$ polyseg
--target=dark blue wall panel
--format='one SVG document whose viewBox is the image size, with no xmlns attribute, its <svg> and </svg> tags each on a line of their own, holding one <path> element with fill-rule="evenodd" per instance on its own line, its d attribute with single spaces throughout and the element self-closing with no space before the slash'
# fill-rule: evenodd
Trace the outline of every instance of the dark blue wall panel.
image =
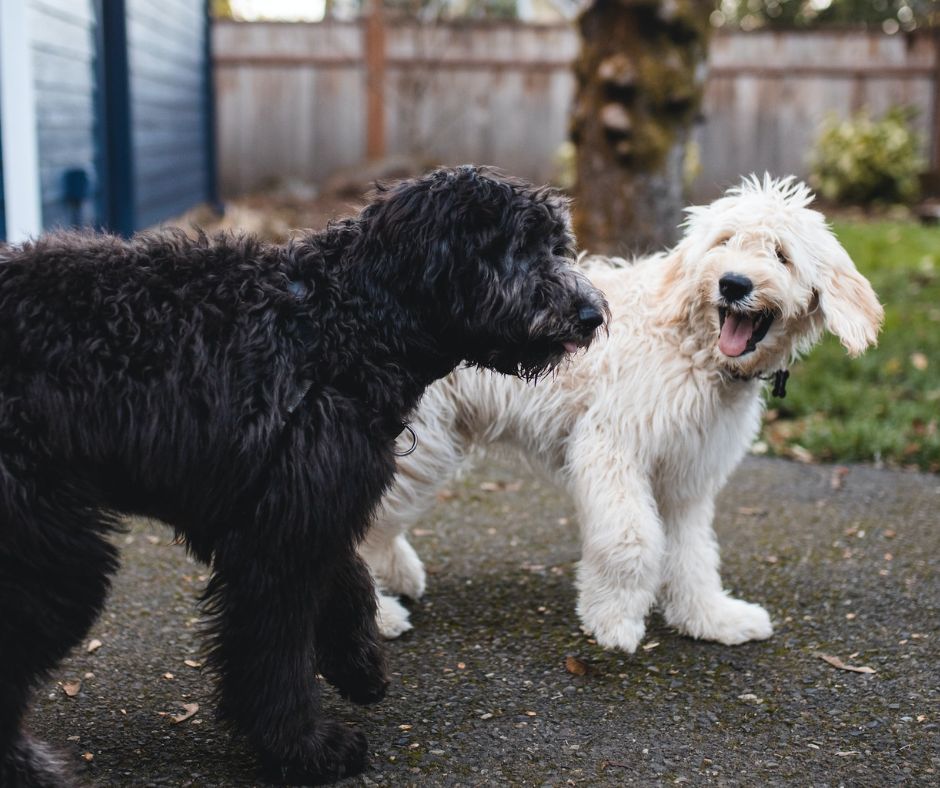
<svg viewBox="0 0 940 788">
<path fill-rule="evenodd" d="M 136 226 L 144 227 L 178 215 L 198 203 L 211 199 L 209 184 L 210 163 L 206 138 L 210 108 L 206 100 L 206 17 L 204 0 L 126 0 L 135 191 Z"/>
<path fill-rule="evenodd" d="M 97 182 L 96 163 L 96 22 L 93 0 L 31 0 L 30 30 L 32 41 L 43 225 L 47 228 L 71 225 L 75 217 L 64 199 L 64 175 L 69 169 L 82 168 L 89 173 L 93 189 L 77 218 L 82 223 L 94 222 L 96 209 L 95 186 Z"/>
</svg>

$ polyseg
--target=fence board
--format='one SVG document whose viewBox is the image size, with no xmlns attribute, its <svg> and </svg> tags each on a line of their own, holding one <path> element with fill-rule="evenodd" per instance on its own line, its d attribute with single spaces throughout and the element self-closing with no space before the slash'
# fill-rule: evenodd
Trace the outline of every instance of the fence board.
<svg viewBox="0 0 940 788">
<path fill-rule="evenodd" d="M 711 45 L 703 124 L 695 131 L 703 169 L 692 189 L 695 199 L 708 199 L 749 171 L 808 175 L 808 155 L 823 119 L 831 112 L 841 117 L 866 106 L 878 113 L 899 102 L 918 108 L 917 127 L 924 137 L 924 155 L 940 156 L 938 49 L 931 35 L 891 36 L 860 31 L 717 33 Z M 385 138 L 387 153 L 417 154 L 430 161 L 451 164 L 469 161 L 496 164 L 538 182 L 555 176 L 554 154 L 565 137 L 575 83 L 570 66 L 579 46 L 576 31 L 566 26 L 461 23 L 430 26 L 391 22 L 386 27 Z M 242 193 L 280 179 L 300 178 L 316 182 L 365 158 L 366 78 L 363 23 L 336 21 L 316 24 L 218 23 L 214 32 L 221 183 L 224 194 Z"/>
</svg>

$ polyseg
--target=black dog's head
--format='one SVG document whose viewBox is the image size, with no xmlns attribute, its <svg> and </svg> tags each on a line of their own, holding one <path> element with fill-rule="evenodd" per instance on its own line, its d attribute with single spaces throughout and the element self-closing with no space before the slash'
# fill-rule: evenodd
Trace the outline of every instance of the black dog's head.
<svg viewBox="0 0 940 788">
<path fill-rule="evenodd" d="M 406 301 L 430 316 L 428 327 L 455 348 L 461 358 L 473 364 L 533 378 L 568 354 L 588 345 L 607 314 L 606 300 L 573 265 L 575 257 L 567 200 L 552 188 L 537 188 L 484 167 L 464 166 L 446 169 L 381 190 L 361 216 L 364 247 L 374 275 Z"/>
</svg>

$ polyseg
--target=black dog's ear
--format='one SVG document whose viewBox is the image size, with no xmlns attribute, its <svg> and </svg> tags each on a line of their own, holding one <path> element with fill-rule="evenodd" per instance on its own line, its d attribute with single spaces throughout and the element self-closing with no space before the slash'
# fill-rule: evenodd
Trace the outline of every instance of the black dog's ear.
<svg viewBox="0 0 940 788">
<path fill-rule="evenodd" d="M 364 233 L 361 258 L 382 269 L 375 272 L 386 281 L 393 279 L 402 286 L 420 286 L 455 278 L 461 268 L 477 263 L 480 251 L 499 235 L 512 202 L 514 191 L 510 183 L 479 167 L 464 166 L 452 169 L 440 169 L 422 177 L 381 188 L 360 216 Z"/>
<path fill-rule="evenodd" d="M 369 221 L 371 232 L 389 244 L 403 240 L 409 244 L 414 242 L 415 233 L 439 232 L 446 227 L 458 224 L 464 227 L 497 221 L 512 196 L 512 187 L 480 167 L 466 165 L 452 169 L 439 169 L 419 178 L 403 181 L 393 185 L 379 187 L 372 202 L 361 215 Z"/>
</svg>

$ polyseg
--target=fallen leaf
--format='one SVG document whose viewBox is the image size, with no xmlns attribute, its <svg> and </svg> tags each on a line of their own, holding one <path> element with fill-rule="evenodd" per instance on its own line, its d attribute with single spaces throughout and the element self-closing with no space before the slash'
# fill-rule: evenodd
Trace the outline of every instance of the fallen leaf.
<svg viewBox="0 0 940 788">
<path fill-rule="evenodd" d="M 846 664 L 842 660 L 835 656 L 819 654 L 820 658 L 837 669 L 859 673 L 868 674 L 874 674 L 876 670 L 868 666 L 855 666 Z"/>
<path fill-rule="evenodd" d="M 153 535 L 147 535 L 145 538 L 150 544 L 155 545 L 159 544 L 160 540 L 160 537 Z"/>
<path fill-rule="evenodd" d="M 833 470 L 830 480 L 830 488 L 837 491 L 843 487 L 844 481 L 849 472 L 848 468 L 844 466 L 836 466 Z"/>
<path fill-rule="evenodd" d="M 93 653 L 99 649 L 103 644 L 101 640 L 97 639 L 93 639 L 88 642 L 86 649 L 86 653 Z"/>
<path fill-rule="evenodd" d="M 411 730 L 413 726 L 410 724 L 403 724 L 399 725 L 399 730 L 406 731 Z"/>
<path fill-rule="evenodd" d="M 62 688 L 65 694 L 69 697 L 74 697 L 78 695 L 81 689 L 82 683 L 80 680 L 71 680 L 62 682 Z"/>
<path fill-rule="evenodd" d="M 859 751 L 836 751 L 834 755 L 841 757 L 845 757 L 859 754 Z"/>
<path fill-rule="evenodd" d="M 169 672 L 167 672 L 163 674 L 163 678 L 167 680 L 172 680 L 175 678 L 173 673 Z"/>
<path fill-rule="evenodd" d="M 642 646 L 642 650 L 649 651 L 659 646 L 661 644 L 657 641 L 648 642 Z"/>
<path fill-rule="evenodd" d="M 93 753 L 89 752 L 85 752 L 81 756 L 84 761 L 88 762 L 92 762 L 94 758 L 94 757 Z"/>
<path fill-rule="evenodd" d="M 185 665 L 192 668 L 197 669 L 201 668 L 203 664 L 202 661 L 195 660 L 191 659 L 187 659 L 183 661 Z"/>
<path fill-rule="evenodd" d="M 434 534 L 434 530 L 426 529 L 415 528 L 411 530 L 413 535 L 419 537 L 430 536 Z"/>
<path fill-rule="evenodd" d="M 798 444 L 793 444 L 790 448 L 790 452 L 793 458 L 799 462 L 804 463 L 814 463 L 815 459 L 811 452 Z"/>
<path fill-rule="evenodd" d="M 565 660 L 565 667 L 568 672 L 574 675 L 583 676 L 587 674 L 589 670 L 589 666 L 581 660 L 573 656 L 567 656 Z"/>
<path fill-rule="evenodd" d="M 179 724 L 193 717 L 199 710 L 199 703 L 183 703 L 182 706 L 184 710 L 183 714 L 171 715 L 171 724 Z"/>
</svg>

